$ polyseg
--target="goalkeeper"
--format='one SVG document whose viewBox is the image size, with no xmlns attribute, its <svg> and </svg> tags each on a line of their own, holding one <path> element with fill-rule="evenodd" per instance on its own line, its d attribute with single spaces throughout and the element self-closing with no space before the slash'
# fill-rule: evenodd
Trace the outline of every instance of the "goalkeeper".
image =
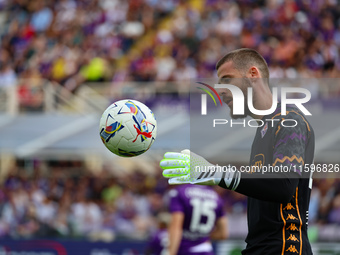
<svg viewBox="0 0 340 255">
<path fill-rule="evenodd" d="M 186 183 L 206 185 L 218 185 L 223 188 L 232 190 L 248 196 L 248 234 L 246 240 L 247 245 L 242 254 L 262 255 L 283 254 L 299 254 L 308 255 L 312 254 L 311 247 L 307 235 L 308 211 L 312 182 L 311 176 L 307 173 L 298 171 L 271 173 L 262 174 L 261 172 L 247 173 L 228 169 L 221 174 L 216 171 L 203 172 L 195 171 L 200 167 L 207 169 L 212 165 L 203 158 L 185 149 L 180 153 L 170 152 L 166 153 L 160 165 L 163 170 L 163 176 L 169 178 L 169 184 L 182 184 Z M 314 156 L 314 135 L 312 127 L 298 108 L 287 107 L 286 116 L 281 116 L 280 103 L 277 109 L 272 115 L 258 116 L 251 113 L 246 105 L 244 118 L 249 115 L 255 119 L 273 119 L 274 126 L 269 125 L 258 128 L 253 142 L 250 159 L 250 166 L 294 166 L 294 169 L 302 169 L 304 164 L 312 164 Z M 230 52 L 218 62 L 216 66 L 219 83 L 226 84 L 232 84 L 241 89 L 247 103 L 247 87 L 253 88 L 253 100 L 254 108 L 258 110 L 266 110 L 272 107 L 272 96 L 269 86 L 269 73 L 267 63 L 260 54 L 251 49 L 241 49 Z M 231 109 L 231 118 L 240 118 L 232 114 L 232 95 L 230 91 L 220 89 L 219 93 L 223 100 Z M 279 124 L 285 119 L 295 119 L 297 126 L 286 128 Z"/>
</svg>

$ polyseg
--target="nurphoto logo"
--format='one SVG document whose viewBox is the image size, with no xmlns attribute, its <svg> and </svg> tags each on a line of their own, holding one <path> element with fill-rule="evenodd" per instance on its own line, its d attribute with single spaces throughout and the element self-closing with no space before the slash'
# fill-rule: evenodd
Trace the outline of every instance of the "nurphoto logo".
<svg viewBox="0 0 340 255">
<path fill-rule="evenodd" d="M 281 103 L 281 115 L 285 116 L 286 114 L 287 104 L 296 106 L 304 115 L 309 116 L 313 115 L 305 108 L 303 104 L 309 102 L 311 95 L 310 91 L 304 88 L 292 87 L 280 87 Z M 245 97 L 241 89 L 234 85 L 228 84 L 215 84 L 214 87 L 202 82 L 196 82 L 207 87 L 216 95 L 216 96 L 222 106 L 222 101 L 216 89 L 229 89 L 232 95 L 232 113 L 236 116 L 244 116 L 245 112 Z M 255 109 L 253 105 L 253 89 L 248 86 L 247 93 L 247 107 L 252 114 L 259 116 L 264 116 L 272 114 L 277 109 L 278 99 L 278 89 L 276 86 L 272 88 L 273 103 L 270 109 L 262 110 Z M 217 107 L 217 103 L 213 95 L 209 90 L 203 88 L 197 87 L 206 93 L 201 95 L 201 115 L 207 115 L 207 93 L 212 99 Z M 234 124 L 246 126 L 246 121 L 236 122 L 232 120 L 222 119 L 213 119 L 213 128 L 217 125 L 224 125 L 228 123 L 232 125 Z M 253 119 L 248 121 L 248 127 L 261 127 L 266 123 L 262 120 L 258 119 Z M 297 121 L 293 119 L 286 119 L 281 122 L 282 127 L 294 127 L 297 125 Z M 299 94 L 303 96 L 297 98 L 288 98 L 289 93 Z M 266 122 L 271 122 L 273 127 L 275 121 L 280 121 L 276 119 L 265 119 Z"/>
</svg>

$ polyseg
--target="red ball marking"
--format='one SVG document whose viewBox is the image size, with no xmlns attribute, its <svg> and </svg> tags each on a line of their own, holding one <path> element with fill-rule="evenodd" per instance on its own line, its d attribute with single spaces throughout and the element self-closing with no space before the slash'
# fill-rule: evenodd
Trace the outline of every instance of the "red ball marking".
<svg viewBox="0 0 340 255">
<path fill-rule="evenodd" d="M 130 109 L 131 113 L 135 113 L 136 112 L 136 108 L 132 106 L 130 106 Z"/>
</svg>

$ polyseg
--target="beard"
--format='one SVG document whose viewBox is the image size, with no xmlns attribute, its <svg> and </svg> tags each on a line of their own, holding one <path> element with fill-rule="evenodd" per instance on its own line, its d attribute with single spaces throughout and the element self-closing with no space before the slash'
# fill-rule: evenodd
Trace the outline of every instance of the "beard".
<svg viewBox="0 0 340 255">
<path fill-rule="evenodd" d="M 230 115 L 232 119 L 241 119 L 245 118 L 252 113 L 250 111 L 247 104 L 248 100 L 247 91 L 248 87 L 251 87 L 251 81 L 247 78 L 243 77 L 245 78 L 242 78 L 242 83 L 241 88 L 240 88 L 244 96 L 244 114 L 242 115 L 234 115 L 233 112 L 233 104 L 231 105 L 230 110 Z"/>
</svg>

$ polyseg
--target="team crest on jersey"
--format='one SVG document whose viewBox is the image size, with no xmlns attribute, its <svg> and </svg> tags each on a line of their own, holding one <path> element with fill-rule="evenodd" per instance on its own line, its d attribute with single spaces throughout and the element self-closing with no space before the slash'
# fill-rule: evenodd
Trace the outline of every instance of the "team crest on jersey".
<svg viewBox="0 0 340 255">
<path fill-rule="evenodd" d="M 267 122 L 261 131 L 261 133 L 262 139 L 264 137 L 267 132 L 268 128 L 268 124 Z"/>
</svg>

